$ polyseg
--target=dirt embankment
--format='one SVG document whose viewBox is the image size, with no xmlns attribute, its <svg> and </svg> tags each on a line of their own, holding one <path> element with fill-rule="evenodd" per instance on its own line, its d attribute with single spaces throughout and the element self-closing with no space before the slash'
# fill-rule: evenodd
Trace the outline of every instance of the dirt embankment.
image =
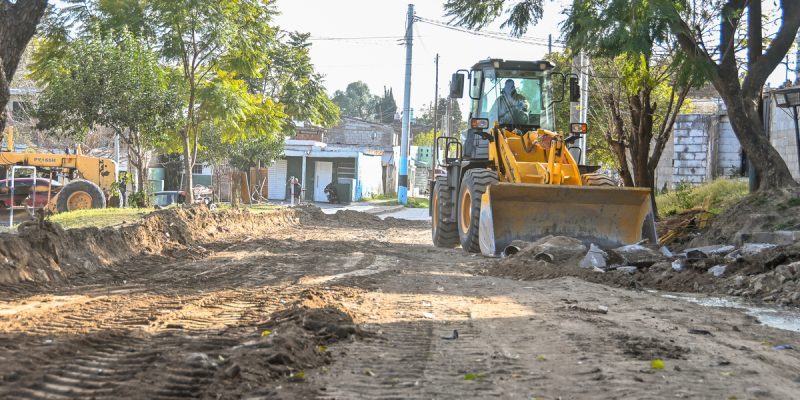
<svg viewBox="0 0 800 400">
<path fill-rule="evenodd" d="M 302 220 L 307 220 L 311 217 L 303 210 L 283 209 L 268 213 L 258 214 L 235 210 L 212 212 L 202 205 L 157 211 L 146 216 L 141 223 L 119 228 L 87 228 L 64 230 L 58 225 L 46 220 L 28 223 L 20 226 L 18 234 L 0 233 L 0 284 L 11 284 L 24 281 L 41 282 L 58 282 L 77 272 L 90 272 L 142 254 L 159 254 L 178 250 L 203 251 L 199 244 L 239 235 L 255 235 L 295 224 Z"/>
</svg>

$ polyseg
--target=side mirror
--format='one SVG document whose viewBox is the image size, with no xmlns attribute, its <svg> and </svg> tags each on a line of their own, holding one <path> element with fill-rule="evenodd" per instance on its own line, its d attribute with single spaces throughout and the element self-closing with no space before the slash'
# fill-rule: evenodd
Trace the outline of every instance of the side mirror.
<svg viewBox="0 0 800 400">
<path fill-rule="evenodd" d="M 578 83 L 578 78 L 575 76 L 571 76 L 570 79 L 570 94 L 569 99 L 570 97 L 570 102 L 576 102 L 580 101 L 581 94 L 580 91 L 580 87 Z"/>
<path fill-rule="evenodd" d="M 459 73 L 454 73 L 452 77 L 450 84 L 450 92 L 449 97 L 452 98 L 459 98 L 459 99 L 463 97 L 464 85 L 464 75 Z"/>
</svg>

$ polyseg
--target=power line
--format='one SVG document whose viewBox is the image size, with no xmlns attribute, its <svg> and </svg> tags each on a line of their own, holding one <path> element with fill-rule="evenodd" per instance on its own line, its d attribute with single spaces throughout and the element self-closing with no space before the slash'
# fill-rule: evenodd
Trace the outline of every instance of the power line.
<svg viewBox="0 0 800 400">
<path fill-rule="evenodd" d="M 415 16 L 415 20 L 421 22 L 431 25 L 463 33 L 466 33 L 478 36 L 507 41 L 540 46 L 549 46 L 548 38 L 524 37 L 514 37 L 500 32 L 482 31 L 478 31 L 450 25 L 443 22 Z M 565 48 L 565 42 L 561 40 L 553 40 L 552 42 L 556 47 Z"/>
</svg>

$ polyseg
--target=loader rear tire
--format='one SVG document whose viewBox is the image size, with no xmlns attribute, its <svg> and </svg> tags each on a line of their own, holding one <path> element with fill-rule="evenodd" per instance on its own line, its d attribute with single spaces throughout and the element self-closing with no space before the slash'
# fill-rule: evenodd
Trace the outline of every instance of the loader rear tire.
<svg viewBox="0 0 800 400">
<path fill-rule="evenodd" d="M 433 207 L 432 214 L 432 237 L 434 245 L 441 248 L 453 248 L 459 245 L 459 239 L 456 220 L 453 217 L 453 211 L 455 204 L 451 191 L 447 184 L 447 177 L 436 177 L 431 205 Z"/>
<path fill-rule="evenodd" d="M 76 180 L 68 183 L 60 190 L 57 196 L 56 205 L 58 212 L 64 212 L 83 209 L 106 208 L 106 198 L 102 190 L 99 186 L 92 182 L 84 180 Z"/>
<path fill-rule="evenodd" d="M 607 176 L 602 174 L 591 173 L 582 175 L 582 182 L 584 186 L 611 186 L 615 187 L 620 185 L 613 179 Z"/>
<path fill-rule="evenodd" d="M 467 171 L 464 175 L 459 192 L 458 225 L 459 240 L 463 249 L 469 252 L 476 253 L 480 253 L 479 236 L 479 227 L 481 203 L 481 198 L 489 186 L 499 182 L 495 172 L 487 169 L 479 168 L 475 168 Z"/>
</svg>

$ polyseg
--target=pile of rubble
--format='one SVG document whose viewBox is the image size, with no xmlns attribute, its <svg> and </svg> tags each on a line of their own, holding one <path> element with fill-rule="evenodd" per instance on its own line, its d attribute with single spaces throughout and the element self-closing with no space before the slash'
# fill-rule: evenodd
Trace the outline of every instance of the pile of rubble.
<svg viewBox="0 0 800 400">
<path fill-rule="evenodd" d="M 744 242 L 740 245 L 719 245 L 690 248 L 674 253 L 667 248 L 643 244 L 634 244 L 611 249 L 602 249 L 593 244 L 586 245 L 577 239 L 558 236 L 547 236 L 535 242 L 514 242 L 504 253 L 505 257 L 484 273 L 526 280 L 549 279 L 564 276 L 575 276 L 594 282 L 634 288 L 649 288 L 671 291 L 687 291 L 736 295 L 756 300 L 800 307 L 800 243 L 784 244 Z"/>
</svg>

